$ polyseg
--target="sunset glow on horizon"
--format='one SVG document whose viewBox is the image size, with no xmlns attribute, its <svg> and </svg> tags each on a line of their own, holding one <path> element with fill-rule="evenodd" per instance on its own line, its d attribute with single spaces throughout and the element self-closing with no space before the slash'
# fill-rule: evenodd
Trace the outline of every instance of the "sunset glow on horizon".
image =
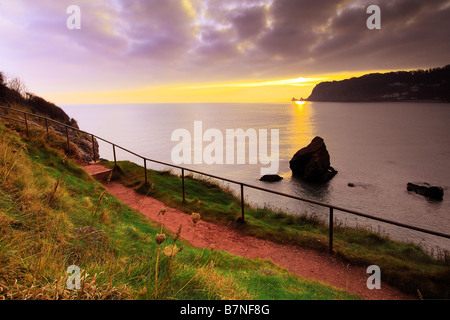
<svg viewBox="0 0 450 320">
<path fill-rule="evenodd" d="M 257 81 L 255 82 L 234 82 L 190 85 L 158 86 L 126 91 L 82 92 L 49 94 L 45 96 L 52 101 L 57 101 L 62 104 L 88 104 L 133 103 L 228 103 L 277 103 L 290 101 L 292 97 L 301 98 L 307 98 L 310 94 L 315 85 L 323 81 L 336 81 L 348 78 L 362 76 L 365 72 L 360 73 L 343 73 L 335 75 L 326 75 L 315 78 L 305 78 L 301 77 L 293 79 Z"/>
</svg>

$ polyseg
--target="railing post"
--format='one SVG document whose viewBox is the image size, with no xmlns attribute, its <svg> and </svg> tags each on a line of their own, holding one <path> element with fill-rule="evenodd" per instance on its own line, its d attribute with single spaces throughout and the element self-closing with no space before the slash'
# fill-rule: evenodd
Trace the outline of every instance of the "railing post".
<svg viewBox="0 0 450 320">
<path fill-rule="evenodd" d="M 27 138 L 29 136 L 29 132 L 27 119 L 27 115 L 28 114 L 24 113 L 24 117 L 26 129 L 26 134 Z"/>
<path fill-rule="evenodd" d="M 116 154 L 115 150 L 115 146 L 114 144 L 112 145 L 113 147 L 114 164 L 114 169 L 116 169 L 117 165 Z"/>
<path fill-rule="evenodd" d="M 95 149 L 95 144 L 94 135 L 92 134 L 91 133 L 92 143 L 93 159 L 94 163 L 96 158 Z"/>
<path fill-rule="evenodd" d="M 244 186 L 241 182 L 240 186 L 241 192 L 241 214 L 242 222 L 245 222 L 244 207 Z"/>
<path fill-rule="evenodd" d="M 46 131 L 47 135 L 47 140 L 49 141 L 50 140 L 49 137 L 49 131 L 47 118 L 45 118 Z"/>
<path fill-rule="evenodd" d="M 333 215 L 333 209 L 334 208 L 330 207 L 329 222 L 329 253 L 332 254 L 333 252 L 333 220 L 334 222 Z"/>
<path fill-rule="evenodd" d="M 143 158 L 144 160 L 144 164 L 145 180 L 145 184 L 148 184 L 147 172 L 146 159 L 147 158 Z"/>
<path fill-rule="evenodd" d="M 67 143 L 67 149 L 69 153 L 70 150 L 70 141 L 69 136 L 68 127 L 66 124 L 65 129 L 66 129 Z"/>
<path fill-rule="evenodd" d="M 182 168 L 182 189 L 183 205 L 184 205 L 186 201 L 185 200 L 185 183 L 184 168 Z"/>
</svg>

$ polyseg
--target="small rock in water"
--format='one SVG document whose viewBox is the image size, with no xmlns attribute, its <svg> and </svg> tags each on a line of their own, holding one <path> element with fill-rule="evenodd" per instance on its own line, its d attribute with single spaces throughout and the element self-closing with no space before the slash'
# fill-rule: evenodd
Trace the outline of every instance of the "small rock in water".
<svg viewBox="0 0 450 320">
<path fill-rule="evenodd" d="M 407 190 L 409 191 L 413 191 L 428 198 L 439 200 L 442 200 L 444 195 L 443 188 L 435 186 L 431 186 L 429 183 L 417 184 L 412 183 L 408 183 L 407 186 Z"/>
<path fill-rule="evenodd" d="M 265 175 L 260 178 L 259 180 L 262 181 L 270 182 L 274 182 L 284 179 L 280 176 L 275 174 L 268 174 L 270 175 Z"/>
</svg>

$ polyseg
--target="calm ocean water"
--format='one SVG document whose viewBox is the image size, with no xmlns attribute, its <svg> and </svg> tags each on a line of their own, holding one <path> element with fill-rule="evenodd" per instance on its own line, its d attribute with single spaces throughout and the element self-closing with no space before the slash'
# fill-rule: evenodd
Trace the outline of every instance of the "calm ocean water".
<svg viewBox="0 0 450 320">
<path fill-rule="evenodd" d="M 174 130 L 182 128 L 194 133 L 194 121 L 202 121 L 203 131 L 212 128 L 219 129 L 225 137 L 225 129 L 267 129 L 270 137 L 270 129 L 279 129 L 279 145 L 280 161 L 278 174 L 285 178 L 277 183 L 259 182 L 261 164 L 194 165 L 189 166 L 194 169 L 279 191 L 308 198 L 377 216 L 445 233 L 450 233 L 450 171 L 448 167 L 450 156 L 450 104 L 426 103 L 324 103 L 310 102 L 300 105 L 288 102 L 280 104 L 150 104 L 66 105 L 62 107 L 69 115 L 77 120 L 80 128 L 104 138 L 146 157 L 171 163 L 171 151 L 178 142 L 171 142 L 171 135 Z M 324 139 L 331 158 L 331 164 L 339 173 L 328 183 L 320 186 L 307 184 L 292 178 L 288 162 L 296 151 L 307 145 L 317 135 Z M 450 251 L 450 240 L 439 238 L 342 213 L 336 211 L 335 216 L 342 223 L 349 226 L 362 225 L 399 240 L 416 242 L 431 251 L 441 247 Z M 280 208 L 292 214 L 306 213 L 327 219 L 328 209 L 308 204 L 255 190 L 245 190 L 246 198 L 248 202 Z M 432 201 L 406 190 L 407 182 L 427 182 L 444 188 L 444 201 Z M 112 147 L 100 142 L 100 153 L 103 158 L 112 159 Z M 118 160 L 131 160 L 141 165 L 143 161 L 118 150 Z M 162 169 L 159 165 L 147 165 L 151 168 Z M 348 186 L 348 182 L 355 183 L 354 189 Z M 204 141 L 203 148 L 210 143 Z"/>
</svg>

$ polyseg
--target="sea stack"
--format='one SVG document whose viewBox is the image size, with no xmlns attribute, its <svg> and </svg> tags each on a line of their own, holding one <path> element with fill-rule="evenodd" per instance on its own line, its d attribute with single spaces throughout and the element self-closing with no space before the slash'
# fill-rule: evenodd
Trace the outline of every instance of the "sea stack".
<svg viewBox="0 0 450 320">
<path fill-rule="evenodd" d="M 293 176 L 301 178 L 309 182 L 322 183 L 329 181 L 338 173 L 330 164 L 330 156 L 327 150 L 324 140 L 320 137 L 316 136 L 309 145 L 297 151 L 290 161 L 289 163 L 293 174 Z"/>
</svg>

